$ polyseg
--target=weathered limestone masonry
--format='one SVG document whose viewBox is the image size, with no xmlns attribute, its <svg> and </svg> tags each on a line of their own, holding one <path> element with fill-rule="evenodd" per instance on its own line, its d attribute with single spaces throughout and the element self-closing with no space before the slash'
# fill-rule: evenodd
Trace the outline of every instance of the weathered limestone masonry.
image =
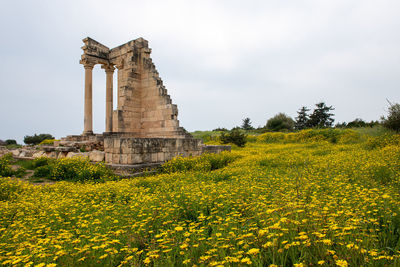
<svg viewBox="0 0 400 267">
<path fill-rule="evenodd" d="M 82 48 L 84 52 L 81 59 L 80 63 L 84 65 L 85 71 L 85 122 L 84 134 L 92 134 L 92 69 L 95 64 L 101 64 L 106 73 L 106 133 L 114 132 L 123 133 L 129 133 L 133 136 L 138 137 L 153 137 L 184 138 L 188 135 L 185 130 L 179 126 L 179 122 L 177 119 L 178 111 L 177 106 L 173 104 L 161 79 L 150 57 L 151 49 L 148 48 L 148 42 L 142 38 L 137 39 L 115 48 L 110 49 L 94 40 L 90 38 L 86 38 L 82 41 L 86 44 Z M 113 103 L 113 72 L 116 66 L 118 70 L 118 97 L 117 110 L 112 111 Z"/>
<path fill-rule="evenodd" d="M 169 160 L 178 155 L 186 156 L 193 155 L 199 155 L 205 152 L 216 153 L 226 150 L 230 151 L 230 146 L 205 146 L 201 140 L 195 139 L 183 128 L 179 126 L 177 106 L 173 104 L 150 56 L 151 50 L 148 46 L 148 42 L 142 38 L 138 38 L 120 46 L 111 49 L 88 37 L 83 40 L 84 44 L 82 48 L 84 52 L 80 61 L 85 70 L 84 130 L 82 135 L 63 138 L 55 145 L 70 147 L 81 150 L 104 150 L 105 162 L 109 164 L 127 165 L 163 162 Z M 97 64 L 101 64 L 106 74 L 106 99 L 105 132 L 101 134 L 93 134 L 92 89 L 92 69 Z M 117 109 L 113 111 L 113 72 L 117 69 L 118 94 Z"/>
<path fill-rule="evenodd" d="M 197 156 L 203 153 L 203 147 L 205 147 L 199 139 L 189 138 L 120 138 L 106 138 L 104 144 L 105 152 L 105 158 L 106 162 L 111 162 L 114 164 L 126 164 L 131 165 L 141 163 L 150 163 L 163 162 L 178 155 L 187 156 L 191 155 L 193 156 Z"/>
</svg>

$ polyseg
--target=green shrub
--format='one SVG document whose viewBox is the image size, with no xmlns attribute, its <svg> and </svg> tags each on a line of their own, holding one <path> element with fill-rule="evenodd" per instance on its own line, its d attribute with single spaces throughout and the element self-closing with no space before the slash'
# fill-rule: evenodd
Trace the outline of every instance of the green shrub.
<svg viewBox="0 0 400 267">
<path fill-rule="evenodd" d="M 397 104 L 393 104 L 389 102 L 389 107 L 387 119 L 383 117 L 383 125 L 388 129 L 395 130 L 393 131 L 400 132 L 400 104 L 396 103 Z"/>
<path fill-rule="evenodd" d="M 8 139 L 5 141 L 6 145 L 17 145 L 17 141 L 13 139 Z"/>
<path fill-rule="evenodd" d="M 78 158 L 69 158 L 59 159 L 50 164 L 49 167 L 51 170 L 51 174 L 49 178 L 53 180 L 61 180 L 84 181 L 101 181 L 112 180 L 116 177 L 111 170 L 103 163 L 92 164 L 88 158 L 76 157 Z"/>
<path fill-rule="evenodd" d="M 234 129 L 228 132 L 229 133 L 222 132 L 220 138 L 221 143 L 225 144 L 232 143 L 240 147 L 244 147 L 247 141 L 247 139 L 246 141 L 247 135 L 243 133 L 238 129 Z"/>
<path fill-rule="evenodd" d="M 40 178 L 49 177 L 51 176 L 51 166 L 47 165 L 43 166 L 40 166 L 35 169 L 34 174 L 33 176 L 36 177 Z"/>
<path fill-rule="evenodd" d="M 60 140 L 52 139 L 46 139 L 42 141 L 38 144 L 41 145 L 53 145 L 55 141 L 59 141 Z"/>
<path fill-rule="evenodd" d="M 295 123 L 293 119 L 285 114 L 284 113 L 280 113 L 276 115 L 268 120 L 266 125 L 266 129 L 272 131 L 293 131 Z"/>
<path fill-rule="evenodd" d="M 14 175 L 14 172 L 10 166 L 12 159 L 12 155 L 13 154 L 9 153 L 1 157 L 0 158 L 0 176 L 7 177 L 5 176 L 10 176 Z"/>
<path fill-rule="evenodd" d="M 16 177 L 21 178 L 25 176 L 26 174 L 26 169 L 23 167 L 19 167 L 17 170 L 13 171 L 14 173 L 13 175 Z"/>
<path fill-rule="evenodd" d="M 57 160 L 44 157 L 40 157 L 28 162 L 27 160 L 23 165 L 35 170 L 33 176 L 40 178 L 46 177 L 52 180 L 90 181 L 101 181 L 112 180 L 116 177 L 110 169 L 102 163 L 92 164 L 88 158 L 73 158 L 57 159 Z M 20 167 L 17 171 L 13 171 L 9 165 L 12 159 L 11 153 L 0 158 L 0 176 L 10 176 L 14 175 L 21 178 L 25 173 L 26 168 Z"/>
<path fill-rule="evenodd" d="M 24 139 L 24 143 L 30 145 L 36 145 L 47 139 L 54 139 L 54 137 L 52 135 L 48 134 L 38 134 L 40 135 L 35 134 L 32 136 L 25 136 Z"/>
<path fill-rule="evenodd" d="M 32 162 L 33 169 L 34 167 L 35 169 L 39 167 L 48 165 L 49 163 L 54 162 L 54 159 L 51 159 L 47 157 L 38 157 L 40 158 L 35 158 Z"/>
</svg>

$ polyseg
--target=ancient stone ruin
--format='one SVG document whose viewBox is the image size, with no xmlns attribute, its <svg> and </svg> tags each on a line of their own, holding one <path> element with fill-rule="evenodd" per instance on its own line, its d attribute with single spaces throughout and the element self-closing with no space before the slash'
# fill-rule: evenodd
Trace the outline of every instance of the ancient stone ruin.
<svg viewBox="0 0 400 267">
<path fill-rule="evenodd" d="M 151 50 L 148 46 L 148 42 L 142 38 L 135 39 L 120 46 L 110 49 L 102 44 L 88 37 L 84 39 L 83 54 L 80 61 L 85 70 L 84 105 L 84 130 L 82 135 L 69 136 L 56 143 L 53 150 L 48 148 L 47 154 L 52 153 L 57 157 L 67 157 L 79 151 L 98 151 L 104 151 L 104 159 L 106 163 L 130 165 L 134 164 L 163 162 L 169 160 L 178 155 L 186 156 L 193 155 L 199 155 L 205 152 L 217 153 L 224 150 L 230 150 L 230 146 L 205 146 L 200 139 L 195 139 L 183 128 L 179 126 L 177 106 L 173 104 L 150 56 Z M 100 64 L 106 73 L 106 97 L 105 132 L 101 134 L 93 134 L 92 96 L 93 92 L 92 83 L 92 71 L 95 64 Z M 117 74 L 118 88 L 117 110 L 113 110 L 113 75 L 116 69 Z M 100 155 L 96 159 L 101 159 Z"/>
<path fill-rule="evenodd" d="M 84 52 L 80 62 L 85 67 L 85 107 L 84 130 L 83 134 L 87 135 L 93 134 L 92 125 L 92 70 L 95 64 L 101 64 L 106 73 L 106 117 L 105 115 L 106 126 L 105 133 L 128 133 L 133 137 L 164 137 L 179 138 L 186 137 L 186 133 L 184 129 L 180 127 L 177 118 L 178 113 L 177 106 L 173 105 L 170 97 L 150 57 L 151 50 L 148 46 L 148 42 L 142 38 L 137 39 L 115 48 L 111 49 L 90 38 L 85 38 L 83 41 L 85 45 L 82 48 Z M 117 110 L 113 111 L 113 71 L 117 68 L 118 89 Z"/>
</svg>

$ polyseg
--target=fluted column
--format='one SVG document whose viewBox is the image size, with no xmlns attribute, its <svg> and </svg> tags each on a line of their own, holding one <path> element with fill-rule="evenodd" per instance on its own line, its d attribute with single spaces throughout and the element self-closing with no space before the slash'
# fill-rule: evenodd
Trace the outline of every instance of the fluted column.
<svg viewBox="0 0 400 267">
<path fill-rule="evenodd" d="M 111 65 L 103 65 L 102 68 L 105 69 L 106 75 L 106 104 L 105 125 L 105 132 L 107 133 L 111 133 L 113 128 L 113 77 L 114 67 Z"/>
<path fill-rule="evenodd" d="M 93 123 L 92 102 L 92 71 L 95 64 L 86 60 L 82 60 L 80 63 L 84 65 L 85 71 L 85 84 L 84 105 L 84 129 L 83 133 L 84 135 L 88 135 L 93 134 Z"/>
</svg>

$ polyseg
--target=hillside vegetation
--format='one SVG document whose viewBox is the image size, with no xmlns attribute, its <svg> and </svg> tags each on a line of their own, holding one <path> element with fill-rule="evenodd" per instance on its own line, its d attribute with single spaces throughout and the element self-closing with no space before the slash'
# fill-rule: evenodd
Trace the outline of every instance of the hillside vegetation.
<svg viewBox="0 0 400 267">
<path fill-rule="evenodd" d="M 134 179 L 96 183 L 58 182 L 52 185 L 37 186 L 10 178 L 0 178 L 0 265 L 75 266 L 219 266 L 400 266 L 400 136 L 393 134 L 371 136 L 360 131 L 330 129 L 324 130 L 306 130 L 295 133 L 267 133 L 250 137 L 244 149 L 235 147 L 232 152 L 214 156 L 209 154 L 198 158 L 177 158 L 166 164 L 158 175 Z M 218 138 L 211 138 L 216 143 Z"/>
</svg>

